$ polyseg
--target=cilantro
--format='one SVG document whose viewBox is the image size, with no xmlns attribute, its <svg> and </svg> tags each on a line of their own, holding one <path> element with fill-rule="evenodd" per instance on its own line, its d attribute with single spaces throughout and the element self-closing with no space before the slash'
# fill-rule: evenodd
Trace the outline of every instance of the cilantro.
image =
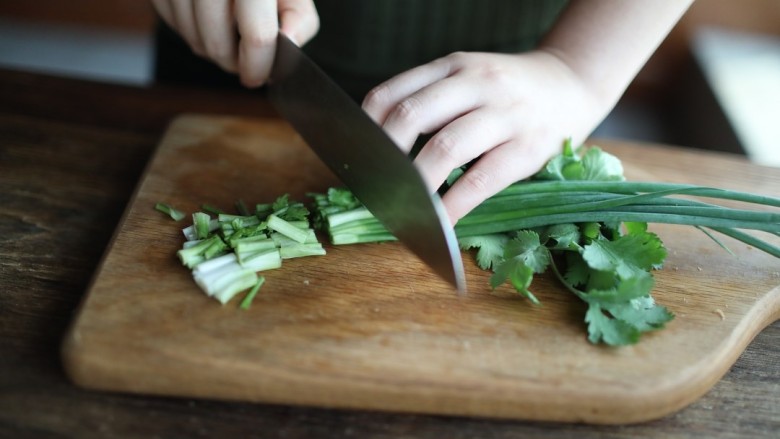
<svg viewBox="0 0 780 439">
<path fill-rule="evenodd" d="M 664 307 L 656 304 L 650 295 L 631 300 L 629 303 L 617 305 L 610 308 L 610 313 L 616 318 L 628 322 L 640 331 L 649 331 L 663 328 L 665 324 L 673 319 L 674 315 Z"/>
<path fill-rule="evenodd" d="M 575 224 L 567 223 L 563 224 L 558 224 L 547 227 L 542 233 L 541 237 L 541 241 L 545 243 L 553 241 L 548 247 L 555 250 L 565 250 L 567 249 L 578 248 L 581 235 L 580 230 Z"/>
<path fill-rule="evenodd" d="M 646 222 L 624 222 L 623 225 L 625 229 L 627 234 L 635 234 L 645 232 L 647 231 L 647 226 L 648 226 Z"/>
<path fill-rule="evenodd" d="M 618 158 L 596 147 L 591 147 L 580 157 L 571 145 L 571 138 L 564 143 L 563 153 L 551 159 L 545 167 L 535 175 L 533 179 L 545 180 L 577 181 L 581 180 L 596 181 L 624 181 L 622 165 Z"/>
<path fill-rule="evenodd" d="M 308 219 L 310 212 L 304 204 L 294 201 L 290 201 L 289 194 L 284 194 L 276 199 L 272 205 L 270 214 L 272 213 L 279 218 L 289 222 L 294 221 L 308 221 Z M 256 212 L 260 211 L 261 207 L 258 205 L 256 208 Z"/>
<path fill-rule="evenodd" d="M 597 222 L 588 222 L 580 224 L 580 230 L 583 236 L 592 240 L 597 239 L 601 234 L 601 224 Z"/>
<path fill-rule="evenodd" d="M 566 283 L 567 283 L 573 287 L 584 285 L 588 282 L 590 271 L 590 269 L 579 253 L 567 252 L 565 256 L 566 265 L 567 269 L 563 277 Z"/>
<path fill-rule="evenodd" d="M 596 270 L 615 272 L 618 276 L 624 279 L 633 277 L 652 269 L 661 267 L 666 255 L 666 251 L 657 235 L 647 232 L 643 232 L 622 236 L 612 241 L 604 239 L 596 240 L 584 247 L 583 257 L 590 267 Z"/>
<path fill-rule="evenodd" d="M 602 236 L 608 239 L 613 239 L 622 235 L 621 228 L 621 223 L 617 221 L 606 221 L 601 223 L 601 227 L 600 229 Z"/>
<path fill-rule="evenodd" d="M 490 282 L 493 289 L 507 281 L 519 292 L 535 303 L 539 302 L 529 290 L 534 274 L 543 272 L 552 261 L 552 255 L 562 253 L 560 261 L 566 265 L 562 273 L 553 265 L 554 271 L 568 288 L 588 304 L 585 320 L 588 325 L 589 340 L 594 343 L 602 342 L 609 345 L 622 345 L 636 343 L 643 332 L 660 328 L 674 317 L 666 309 L 655 304 L 650 294 L 653 284 L 650 270 L 660 268 L 666 256 L 666 251 L 658 237 L 647 231 L 647 224 L 642 222 L 590 221 L 577 224 L 563 223 L 516 231 L 514 239 L 503 244 L 504 252 L 502 260 L 488 257 L 495 254 L 497 246 L 480 239 L 460 238 L 461 247 L 465 249 L 478 247 L 477 258 L 480 268 L 494 267 Z M 623 170 L 619 159 L 594 146 L 580 155 L 567 140 L 562 154 L 552 159 L 534 178 L 538 180 L 563 180 L 623 181 Z"/>
<path fill-rule="evenodd" d="M 287 208 L 280 211 L 276 212 L 276 215 L 283 219 L 287 221 L 306 221 L 310 212 L 303 204 L 299 203 L 295 203 L 288 206 Z"/>
<path fill-rule="evenodd" d="M 361 204 L 353 194 L 349 190 L 336 188 L 330 188 L 327 193 L 327 197 L 330 204 L 342 207 L 346 209 L 353 209 L 359 207 Z"/>
<path fill-rule="evenodd" d="M 582 159 L 582 174 L 578 176 L 580 178 L 568 178 L 571 180 L 608 181 L 624 181 L 622 165 L 618 158 L 604 151 L 597 147 L 592 147 L 587 150 Z"/>
<path fill-rule="evenodd" d="M 517 232 L 517 236 L 506 244 L 504 258 L 505 260 L 514 259 L 519 259 L 536 273 L 544 272 L 550 262 L 550 254 L 547 248 L 540 243 L 539 235 L 531 231 L 525 230 Z"/>
<path fill-rule="evenodd" d="M 540 243 L 539 234 L 526 230 L 518 232 L 516 237 L 505 244 L 503 261 L 494 268 L 494 273 L 490 280 L 491 285 L 494 289 L 508 279 L 518 292 L 528 298 L 535 304 L 539 304 L 538 299 L 528 290 L 534 274 L 544 272 L 550 263 L 550 254 L 548 249 Z"/>
<path fill-rule="evenodd" d="M 289 194 L 285 194 L 280 196 L 273 202 L 271 211 L 272 210 L 273 212 L 277 212 L 282 210 L 288 207 L 289 203 Z"/>
<path fill-rule="evenodd" d="M 589 308 L 586 314 L 586 321 L 588 325 L 589 340 L 594 343 L 603 342 L 610 345 L 623 345 L 637 342 L 642 332 L 654 330 L 661 328 L 674 317 L 666 308 L 656 305 L 650 294 L 654 281 L 648 273 L 644 274 L 621 282 L 615 287 L 609 290 L 596 290 L 580 295 L 588 304 Z"/>
<path fill-rule="evenodd" d="M 576 155 L 571 143 L 571 139 L 567 139 L 564 144 L 563 152 L 549 160 L 546 166 L 535 175 L 533 179 L 542 180 L 572 180 L 576 178 L 567 178 L 572 173 L 577 171 L 573 169 L 580 160 Z"/>
<path fill-rule="evenodd" d="M 492 234 L 488 235 L 475 236 L 462 238 L 458 240 L 461 249 L 466 250 L 474 248 L 478 248 L 476 256 L 477 262 L 479 267 L 485 270 L 496 268 L 499 263 L 503 260 L 505 246 L 509 239 L 506 234 Z"/>
<path fill-rule="evenodd" d="M 534 272 L 532 268 L 527 266 L 522 259 L 514 258 L 503 262 L 496 268 L 490 280 L 491 286 L 495 288 L 502 284 L 508 279 L 510 283 L 518 293 L 526 297 L 535 305 L 539 305 L 540 301 L 535 296 L 528 288 L 531 284 Z"/>
<path fill-rule="evenodd" d="M 629 278 L 625 280 L 619 280 L 614 287 L 601 290 L 595 289 L 588 291 L 584 297 L 585 301 L 591 304 L 598 304 L 602 306 L 608 306 L 625 303 L 635 299 L 649 295 L 654 283 L 652 276 L 648 272 L 644 272 L 634 277 Z"/>
<path fill-rule="evenodd" d="M 609 345 L 617 346 L 633 344 L 639 341 L 640 331 L 622 320 L 611 318 L 605 314 L 603 309 L 598 305 L 591 305 L 586 312 L 585 320 L 588 324 L 588 339 L 591 343 L 595 343 L 603 342 Z"/>
</svg>

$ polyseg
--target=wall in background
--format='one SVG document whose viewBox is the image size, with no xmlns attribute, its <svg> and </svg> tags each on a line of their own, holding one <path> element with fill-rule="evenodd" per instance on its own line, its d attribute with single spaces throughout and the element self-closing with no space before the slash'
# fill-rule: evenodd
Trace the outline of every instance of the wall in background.
<svg viewBox="0 0 780 439">
<path fill-rule="evenodd" d="M 635 82 L 636 93 L 642 93 L 642 88 L 649 88 L 646 99 L 658 92 L 658 87 L 675 83 L 675 77 L 688 67 L 691 42 L 698 30 L 705 27 L 717 27 L 730 30 L 772 35 L 780 35 L 780 0 L 696 0 L 681 20 L 647 63 Z"/>
<path fill-rule="evenodd" d="M 47 23 L 64 24 L 142 32 L 150 31 L 154 22 L 154 12 L 149 0 L 45 0 L 23 1 L 15 0 L 0 2 L 0 17 L 25 21 L 36 21 Z"/>
</svg>

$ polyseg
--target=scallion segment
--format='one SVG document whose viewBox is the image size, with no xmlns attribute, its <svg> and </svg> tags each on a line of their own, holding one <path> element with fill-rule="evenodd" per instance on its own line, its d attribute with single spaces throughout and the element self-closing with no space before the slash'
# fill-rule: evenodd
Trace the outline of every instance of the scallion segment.
<svg viewBox="0 0 780 439">
<path fill-rule="evenodd" d="M 240 304 L 240 308 L 244 310 L 248 310 L 252 303 L 259 290 L 265 281 L 265 277 L 261 276 L 258 276 L 258 280 L 250 290 Z"/>
<path fill-rule="evenodd" d="M 174 221 L 179 221 L 186 217 L 185 213 L 181 211 L 166 203 L 155 203 L 155 209 L 171 217 Z"/>
<path fill-rule="evenodd" d="M 279 217 L 275 214 L 270 214 L 267 221 L 268 228 L 277 232 L 299 243 L 304 243 L 308 237 L 308 232 L 305 230 Z"/>
</svg>

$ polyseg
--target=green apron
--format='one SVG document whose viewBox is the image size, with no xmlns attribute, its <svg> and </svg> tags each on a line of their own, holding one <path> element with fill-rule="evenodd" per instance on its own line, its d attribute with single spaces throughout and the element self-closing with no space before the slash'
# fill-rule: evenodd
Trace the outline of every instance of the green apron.
<svg viewBox="0 0 780 439">
<path fill-rule="evenodd" d="M 456 51 L 517 52 L 533 49 L 553 24 L 568 0 L 315 0 L 321 23 L 319 34 L 303 48 L 312 58 L 358 101 L 374 86 L 401 72 Z M 194 55 L 178 36 L 162 25 L 158 30 L 155 75 L 159 82 L 197 83 L 205 85 L 241 87 L 235 76 L 224 73 L 215 65 Z"/>
<path fill-rule="evenodd" d="M 312 58 L 353 96 L 362 96 L 372 87 L 401 72 L 457 51 L 475 51 L 508 53 L 526 51 L 534 48 L 553 24 L 566 4 L 567 0 L 316 0 L 315 4 L 321 19 L 320 33 L 304 48 Z"/>
</svg>

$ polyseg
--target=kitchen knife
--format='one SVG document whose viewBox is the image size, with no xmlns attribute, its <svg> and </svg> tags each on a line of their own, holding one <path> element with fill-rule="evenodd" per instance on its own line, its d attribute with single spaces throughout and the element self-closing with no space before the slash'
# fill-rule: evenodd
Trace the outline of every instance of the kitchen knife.
<svg viewBox="0 0 780 439">
<path fill-rule="evenodd" d="M 437 194 L 430 195 L 421 176 L 410 159 L 374 121 L 331 79 L 291 41 L 280 32 L 277 41 L 276 54 L 267 92 L 270 101 L 281 116 L 289 122 L 321 159 L 383 225 L 409 249 L 438 274 L 461 292 L 465 292 L 465 276 L 456 237 Z"/>
</svg>

